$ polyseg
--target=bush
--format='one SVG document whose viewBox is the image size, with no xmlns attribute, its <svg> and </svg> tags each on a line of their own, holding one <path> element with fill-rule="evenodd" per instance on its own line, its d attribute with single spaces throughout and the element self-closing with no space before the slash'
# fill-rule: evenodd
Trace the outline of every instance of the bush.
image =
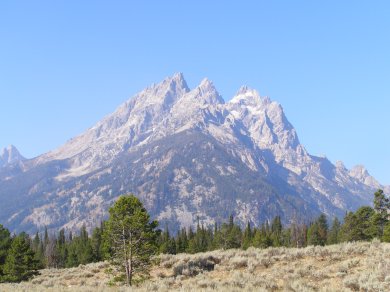
<svg viewBox="0 0 390 292">
<path fill-rule="evenodd" d="M 207 256 L 205 257 L 198 257 L 194 259 L 192 259 L 186 262 L 182 261 L 175 265 L 173 269 L 174 271 L 174 276 L 182 275 L 191 277 L 199 274 L 205 271 L 210 271 L 214 270 L 214 266 L 221 261 L 218 260 L 218 259 L 212 256 Z"/>
</svg>

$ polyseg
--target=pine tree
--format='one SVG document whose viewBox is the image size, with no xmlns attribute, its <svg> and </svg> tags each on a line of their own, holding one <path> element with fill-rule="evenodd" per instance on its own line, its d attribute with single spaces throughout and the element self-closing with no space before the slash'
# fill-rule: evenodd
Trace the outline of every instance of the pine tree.
<svg viewBox="0 0 390 292">
<path fill-rule="evenodd" d="M 282 237 L 281 235 L 282 240 L 281 245 L 286 247 L 290 247 L 292 246 L 291 237 L 291 228 L 285 228 L 287 229 L 282 229 Z"/>
<path fill-rule="evenodd" d="M 390 222 L 387 222 L 385 226 L 384 225 L 384 230 L 382 240 L 385 242 L 390 242 Z"/>
<path fill-rule="evenodd" d="M 35 254 L 35 258 L 38 262 L 39 268 L 43 268 L 44 266 L 44 256 L 43 243 L 41 240 L 38 232 L 37 231 L 33 239 L 32 248 Z"/>
<path fill-rule="evenodd" d="M 185 228 L 182 228 L 178 233 L 176 241 L 177 253 L 184 253 L 188 248 L 188 241 L 187 232 Z"/>
<path fill-rule="evenodd" d="M 164 232 L 161 233 L 159 246 L 161 247 L 159 249 L 160 253 L 169 254 L 176 254 L 176 243 L 174 239 L 172 238 L 171 238 L 168 227 L 166 224 Z"/>
<path fill-rule="evenodd" d="M 276 246 L 277 247 L 282 245 L 282 231 L 283 227 L 281 223 L 281 219 L 280 216 L 276 216 L 273 220 L 271 224 L 271 235 L 270 235 L 272 242 L 272 246 Z"/>
<path fill-rule="evenodd" d="M 227 244 L 226 248 L 240 248 L 242 240 L 242 233 L 241 229 L 238 225 L 234 224 L 233 217 L 232 215 L 229 220 L 229 225 L 228 227 L 226 237 L 227 235 Z"/>
<path fill-rule="evenodd" d="M 76 241 L 76 247 L 78 255 L 78 260 L 80 264 L 85 264 L 90 263 L 94 261 L 94 255 L 92 246 L 90 238 L 89 238 L 87 230 L 85 224 L 84 224 L 80 230 L 80 234 L 77 240 Z"/>
<path fill-rule="evenodd" d="M 119 267 L 124 267 L 124 271 L 126 278 L 126 284 L 131 286 L 134 281 L 134 276 L 141 280 L 148 275 L 149 269 L 151 266 L 151 256 L 157 252 L 157 241 L 158 233 L 156 230 L 158 223 L 155 221 L 150 222 L 150 217 L 146 210 L 143 206 L 139 199 L 132 195 L 121 196 L 113 206 L 109 210 L 109 218 L 106 224 L 104 232 L 104 238 L 108 243 L 111 248 L 111 262 Z"/>
<path fill-rule="evenodd" d="M 328 244 L 336 244 L 340 242 L 340 234 L 341 224 L 337 217 L 336 216 L 333 220 L 332 225 L 328 233 L 327 245 Z"/>
<path fill-rule="evenodd" d="M 280 216 L 276 216 L 273 220 L 271 224 L 271 232 L 274 233 L 279 233 L 279 235 L 282 231 L 283 226 L 282 225 Z"/>
<path fill-rule="evenodd" d="M 247 225 L 245 230 L 244 230 L 242 242 L 242 247 L 243 249 L 247 249 L 248 247 L 252 246 L 253 242 L 253 235 L 250 223 L 248 220 Z"/>
<path fill-rule="evenodd" d="M 67 256 L 68 252 L 66 244 L 65 234 L 65 230 L 63 229 L 61 229 L 59 233 L 58 238 L 56 244 L 56 252 L 58 255 L 57 266 L 60 268 L 64 268 L 66 265 Z"/>
<path fill-rule="evenodd" d="M 100 229 L 99 227 L 94 228 L 92 235 L 91 242 L 93 254 L 93 257 L 94 261 L 100 261 L 103 259 L 102 250 L 102 237 L 104 226 L 103 228 L 103 223 L 102 221 Z"/>
<path fill-rule="evenodd" d="M 66 261 L 66 266 L 67 268 L 74 267 L 78 266 L 80 264 L 79 260 L 78 255 L 76 244 L 74 240 L 72 240 L 68 245 L 68 253 Z"/>
<path fill-rule="evenodd" d="M 374 232 L 374 236 L 382 237 L 384 229 L 384 227 L 388 221 L 390 205 L 389 199 L 384 194 L 383 190 L 378 190 L 374 195 L 374 209 L 376 213 L 374 217 L 373 218 L 373 224 L 378 227 L 377 228 Z"/>
<path fill-rule="evenodd" d="M 320 245 L 324 246 L 326 244 L 327 240 L 327 236 L 328 228 L 326 216 L 322 213 L 315 222 L 309 227 L 307 235 L 308 239 L 308 244 L 311 245 Z"/>
<path fill-rule="evenodd" d="M 324 246 L 325 245 L 327 241 L 328 225 L 326 216 L 323 214 L 321 214 L 317 220 L 319 236 L 320 245 Z"/>
<path fill-rule="evenodd" d="M 197 229 L 196 232 L 191 240 L 189 240 L 188 246 L 188 250 L 191 254 L 192 253 L 204 252 L 208 250 L 209 246 L 211 246 L 211 238 L 209 238 L 207 230 L 204 228 L 203 223 L 201 226 L 198 219 Z"/>
<path fill-rule="evenodd" d="M 234 220 L 232 214 L 229 218 L 229 222 L 227 223 L 222 224 L 222 225 L 217 234 L 214 235 L 215 240 L 215 244 L 217 248 L 228 249 L 235 248 L 239 248 L 241 247 L 242 239 L 242 232 L 239 226 L 234 224 Z"/>
<path fill-rule="evenodd" d="M 3 227 L 4 226 L 0 224 L 0 281 L 1 283 L 4 274 L 3 273 L 3 269 L 6 259 L 8 252 L 11 246 L 11 241 L 12 243 L 11 236 L 9 230 Z"/>
<path fill-rule="evenodd" d="M 29 279 L 33 276 L 38 274 L 38 263 L 36 259 L 33 251 L 30 246 L 30 240 L 26 234 L 22 233 L 13 239 L 6 261 L 4 265 L 4 277 L 6 281 L 11 282 L 16 282 L 25 281 Z"/>
<path fill-rule="evenodd" d="M 375 231 L 373 227 L 373 221 L 372 219 L 375 214 L 375 212 L 373 208 L 366 206 L 359 208 L 355 213 L 351 212 L 347 213 L 344 219 L 344 223 L 341 228 L 340 237 L 342 241 L 354 241 L 369 240 L 373 239 Z"/>
<path fill-rule="evenodd" d="M 40 243 L 40 239 L 39 234 L 37 231 L 36 233 L 33 240 L 32 244 L 32 248 L 34 252 L 37 252 L 39 248 Z"/>
<path fill-rule="evenodd" d="M 261 226 L 260 239 L 260 247 L 262 248 L 266 248 L 272 246 L 273 243 L 271 237 L 271 230 L 270 230 L 268 221 L 267 221 Z"/>
</svg>

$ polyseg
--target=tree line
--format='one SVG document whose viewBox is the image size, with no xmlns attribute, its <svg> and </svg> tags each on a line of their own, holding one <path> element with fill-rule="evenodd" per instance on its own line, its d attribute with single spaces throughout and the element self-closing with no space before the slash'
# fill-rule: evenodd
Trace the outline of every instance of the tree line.
<svg viewBox="0 0 390 292">
<path fill-rule="evenodd" d="M 335 217 L 329 225 L 326 215 L 322 214 L 312 222 L 308 224 L 303 224 L 292 223 L 287 226 L 283 225 L 279 216 L 256 227 L 252 226 L 249 221 L 244 229 L 234 222 L 234 216 L 230 216 L 228 222 L 211 226 L 204 226 L 199 219 L 195 228 L 182 228 L 173 236 L 166 225 L 164 230 L 157 229 L 157 221 L 151 221 L 149 215 L 139 200 L 134 196 L 122 196 L 109 210 L 109 219 L 93 229 L 91 235 L 83 225 L 77 234 L 67 233 L 62 228 L 57 234 L 49 235 L 46 228 L 42 236 L 37 232 L 32 238 L 23 232 L 18 235 L 13 235 L 0 224 L 0 281 L 16 282 L 28 279 L 37 273 L 40 268 L 66 268 L 103 260 L 109 260 L 123 269 L 123 280 L 130 285 L 134 280 L 133 275 L 137 273 L 139 281 L 145 276 L 151 264 L 151 256 L 158 253 L 176 254 L 181 253 L 195 253 L 222 249 L 239 248 L 246 249 L 250 247 L 264 248 L 271 247 L 304 247 L 310 245 L 326 245 L 349 241 L 366 241 L 378 238 L 386 242 L 390 242 L 390 223 L 389 218 L 390 204 L 389 200 L 382 190 L 378 190 L 374 195 L 373 207 L 363 206 L 355 212 L 347 212 L 342 223 Z"/>
<path fill-rule="evenodd" d="M 386 242 L 390 242 L 390 223 L 389 219 L 390 207 L 390 202 L 382 190 L 378 190 L 374 195 L 374 207 L 366 206 L 361 207 L 355 212 L 347 212 L 342 223 L 335 217 L 329 225 L 326 215 L 322 214 L 309 224 L 300 224 L 292 223 L 287 226 L 283 226 L 281 219 L 278 215 L 270 222 L 267 221 L 258 227 L 254 227 L 248 222 L 245 228 L 241 229 L 239 225 L 235 224 L 231 215 L 228 222 L 221 225 L 215 224 L 213 228 L 206 227 L 198 222 L 194 232 L 191 227 L 189 230 L 183 228 L 174 237 L 170 234 L 167 227 L 160 236 L 159 249 L 160 253 L 193 253 L 209 251 L 220 249 L 239 248 L 246 249 L 249 247 L 264 248 L 271 247 L 305 247 L 309 245 L 322 245 L 320 246 L 352 241 L 367 241 L 377 238 Z"/>
</svg>

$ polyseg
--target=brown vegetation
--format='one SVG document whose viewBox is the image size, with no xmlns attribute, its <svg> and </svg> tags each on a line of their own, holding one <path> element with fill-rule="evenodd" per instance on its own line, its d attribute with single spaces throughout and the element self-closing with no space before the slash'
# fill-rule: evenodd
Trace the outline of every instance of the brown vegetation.
<svg viewBox="0 0 390 292">
<path fill-rule="evenodd" d="M 0 291 L 111 291 L 165 291 L 172 290 L 191 291 L 196 290 L 209 291 L 213 290 L 236 291 L 390 291 L 390 244 L 374 240 L 373 242 L 345 243 L 323 247 L 317 246 L 310 246 L 302 249 L 288 248 L 279 248 L 236 250 L 216 251 L 196 254 L 162 255 L 158 257 L 151 273 L 151 278 L 136 288 L 116 287 L 108 286 L 112 281 L 108 272 L 110 268 L 109 263 L 99 263 L 82 265 L 77 268 L 65 269 L 50 269 L 42 270 L 41 274 L 30 281 L 19 284 L 0 284 Z"/>
</svg>

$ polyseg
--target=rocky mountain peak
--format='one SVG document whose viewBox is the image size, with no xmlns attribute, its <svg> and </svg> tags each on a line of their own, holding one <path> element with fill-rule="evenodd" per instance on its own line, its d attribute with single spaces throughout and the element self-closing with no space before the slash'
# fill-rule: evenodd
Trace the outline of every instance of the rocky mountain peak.
<svg viewBox="0 0 390 292">
<path fill-rule="evenodd" d="M 171 90 L 175 90 L 181 92 L 187 92 L 190 90 L 184 77 L 183 73 L 179 72 L 180 73 L 176 73 L 171 77 L 167 78 L 164 82 L 169 83 L 170 87 Z"/>
<path fill-rule="evenodd" d="M 0 167 L 20 161 L 25 160 L 25 159 L 20 153 L 15 146 L 11 145 L 9 145 L 1 150 L 0 155 Z"/>
<path fill-rule="evenodd" d="M 61 147 L 31 160 L 19 167 L 3 165 L 23 158 L 12 145 L 0 152 L 0 189 L 0 222 L 8 222 L 11 227 L 35 232 L 37 227 L 48 226 L 68 228 L 75 228 L 83 223 L 88 223 L 90 227 L 99 222 L 106 214 L 108 207 L 118 195 L 131 192 L 141 198 L 154 218 L 174 225 L 187 227 L 195 222 L 198 216 L 207 226 L 224 220 L 233 212 L 239 222 L 262 222 L 280 214 L 286 223 L 300 213 L 306 218 L 323 213 L 333 216 L 343 216 L 346 210 L 352 210 L 372 201 L 372 193 L 382 186 L 361 165 L 349 171 L 340 161 L 334 166 L 329 160 L 310 155 L 300 143 L 295 129 L 289 122 L 280 104 L 260 95 L 257 91 L 246 86 L 241 87 L 233 99 L 225 103 L 212 82 L 206 78 L 195 88 L 189 89 L 182 73 L 177 73 L 172 76 L 139 92 L 87 131 L 69 141 Z"/>
<path fill-rule="evenodd" d="M 336 161 L 335 165 L 337 169 L 344 170 L 346 170 L 346 168 L 343 162 L 341 161 Z"/>
<path fill-rule="evenodd" d="M 370 175 L 367 170 L 363 165 L 355 165 L 350 171 L 350 175 L 356 178 L 364 178 Z"/>
<path fill-rule="evenodd" d="M 157 84 L 153 84 L 139 93 L 134 97 L 130 98 L 127 102 L 129 107 L 136 106 L 144 107 L 145 105 L 154 104 L 163 104 L 168 105 L 175 102 L 178 98 L 190 91 L 182 73 L 177 73 L 172 76 L 165 78 L 163 81 Z"/>
<path fill-rule="evenodd" d="M 234 104 L 255 106 L 261 106 L 267 104 L 271 102 L 269 98 L 260 96 L 259 92 L 256 90 L 251 88 L 246 85 L 244 85 L 240 87 L 235 96 L 230 100 L 230 103 Z"/>
<path fill-rule="evenodd" d="M 365 184 L 377 189 L 381 188 L 381 186 L 377 180 L 376 182 L 376 179 L 370 175 L 366 168 L 362 165 L 356 165 L 356 166 L 352 168 L 349 172 L 349 175 L 354 178 L 358 181 Z"/>
<path fill-rule="evenodd" d="M 242 85 L 237 92 L 236 95 L 240 95 L 245 94 L 249 91 L 251 91 L 251 89 L 246 85 Z"/>
<path fill-rule="evenodd" d="M 225 103 L 223 99 L 215 87 L 212 81 L 207 78 L 204 78 L 195 90 L 195 96 L 198 100 L 202 100 L 204 104 L 214 104 L 212 105 L 219 104 L 223 104 Z"/>
</svg>

